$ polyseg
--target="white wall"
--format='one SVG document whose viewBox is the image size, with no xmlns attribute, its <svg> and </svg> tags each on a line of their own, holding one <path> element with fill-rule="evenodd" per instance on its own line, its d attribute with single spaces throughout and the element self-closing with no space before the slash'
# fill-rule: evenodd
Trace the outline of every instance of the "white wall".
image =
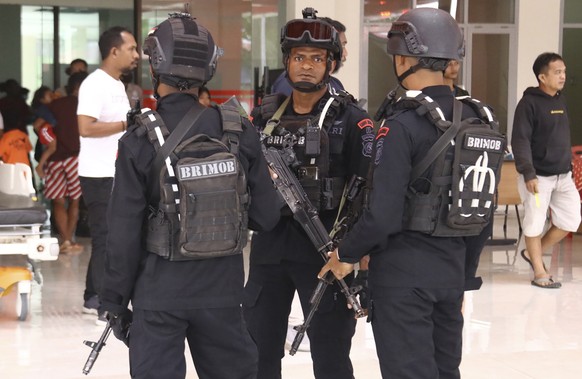
<svg viewBox="0 0 582 379">
<path fill-rule="evenodd" d="M 346 31 L 348 58 L 338 73 L 334 74 L 342 83 L 348 92 L 357 98 L 364 95 L 363 90 L 363 83 L 367 81 L 363 74 L 364 61 L 362 51 L 362 40 L 360 33 L 363 23 L 363 0 L 327 0 L 323 1 L 303 0 L 289 0 L 287 3 L 287 14 L 289 19 L 302 17 L 301 11 L 306 7 L 313 7 L 318 11 L 317 15 L 321 17 L 329 17 L 337 20 L 343 23 L 346 27 Z"/>
<path fill-rule="evenodd" d="M 561 0 L 521 0 L 518 7 L 517 22 L 518 26 L 517 59 L 517 85 L 516 90 L 518 102 L 521 99 L 523 92 L 528 86 L 537 86 L 537 81 L 532 70 L 532 66 L 537 56 L 544 52 L 554 52 L 559 53 L 560 41 Z"/>
</svg>

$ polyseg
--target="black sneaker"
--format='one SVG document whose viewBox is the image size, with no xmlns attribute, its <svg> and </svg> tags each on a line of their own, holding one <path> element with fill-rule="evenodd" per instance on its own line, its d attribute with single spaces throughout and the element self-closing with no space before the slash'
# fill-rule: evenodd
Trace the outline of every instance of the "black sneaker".
<svg viewBox="0 0 582 379">
<path fill-rule="evenodd" d="M 98 295 L 93 295 L 93 296 L 86 300 L 85 301 L 83 305 L 82 312 L 82 313 L 87 314 L 91 314 L 98 315 L 98 309 L 100 305 L 100 301 L 99 300 Z"/>
</svg>

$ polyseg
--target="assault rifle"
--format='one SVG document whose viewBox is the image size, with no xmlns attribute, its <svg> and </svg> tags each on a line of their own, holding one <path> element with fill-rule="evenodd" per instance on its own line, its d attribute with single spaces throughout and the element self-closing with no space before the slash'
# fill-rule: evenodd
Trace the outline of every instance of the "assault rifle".
<svg viewBox="0 0 582 379">
<path fill-rule="evenodd" d="M 130 126 L 134 124 L 134 119 L 141 114 L 141 104 L 139 99 L 136 99 L 136 102 L 133 108 L 130 109 L 126 115 L 126 126 Z"/>
<path fill-rule="evenodd" d="M 89 374 L 102 349 L 106 344 L 106 342 L 112 330 L 110 325 L 108 321 L 104 330 L 101 336 L 97 342 L 89 341 L 86 340 L 82 342 L 91 348 L 91 351 L 83 368 L 83 374 Z"/>
<path fill-rule="evenodd" d="M 291 210 L 295 219 L 303 228 L 325 262 L 329 259 L 327 253 L 333 250 L 334 243 L 320 219 L 316 209 L 309 200 L 303 188 L 289 167 L 296 161 L 292 147 L 292 143 L 282 149 L 266 148 L 263 144 L 263 153 L 271 169 L 277 174 L 277 178 L 273 179 L 275 186 Z M 366 313 L 357 300 L 356 295 L 360 288 L 349 288 L 343 279 L 337 279 L 330 270 L 320 279 L 310 299 L 311 306 L 310 311 L 303 324 L 294 327 L 297 333 L 290 349 L 290 356 L 295 354 L 306 332 L 327 287 L 334 280 L 338 283 L 350 306 L 354 311 L 357 318 L 364 317 Z"/>
</svg>

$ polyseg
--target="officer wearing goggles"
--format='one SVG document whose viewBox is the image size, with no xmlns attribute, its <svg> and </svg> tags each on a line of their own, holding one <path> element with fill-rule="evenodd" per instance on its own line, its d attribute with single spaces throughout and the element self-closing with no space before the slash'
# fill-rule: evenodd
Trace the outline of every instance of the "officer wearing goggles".
<svg viewBox="0 0 582 379">
<path fill-rule="evenodd" d="M 253 110 L 253 121 L 265 136 L 263 141 L 267 146 L 284 149 L 288 137 L 293 141 L 292 147 L 297 158 L 292 167 L 325 226 L 330 230 L 339 212 L 343 189 L 352 176 L 366 177 L 373 138 L 373 124 L 367 113 L 356 105 L 352 97 L 346 94 L 337 97 L 329 93 L 326 85 L 335 66 L 340 63 L 342 47 L 336 30 L 329 24 L 315 17 L 315 12 L 309 8 L 304 11 L 304 18 L 289 21 L 281 30 L 281 44 L 284 64 L 294 92 L 288 97 L 277 94 L 266 96 L 261 106 Z M 285 354 L 285 341 L 292 302 L 296 291 L 299 296 L 304 315 L 309 311 L 309 299 L 318 282 L 317 275 L 323 264 L 321 257 L 302 228 L 287 211 L 273 231 L 256 234 L 252 240 L 249 277 L 245 290 L 244 314 L 250 331 L 259 349 L 259 379 L 281 378 L 281 360 Z M 329 286 L 307 332 L 309 339 L 314 372 L 317 379 L 353 379 L 353 369 L 349 355 L 356 323 L 353 312 L 346 307 L 346 300 L 337 286 Z"/>
</svg>

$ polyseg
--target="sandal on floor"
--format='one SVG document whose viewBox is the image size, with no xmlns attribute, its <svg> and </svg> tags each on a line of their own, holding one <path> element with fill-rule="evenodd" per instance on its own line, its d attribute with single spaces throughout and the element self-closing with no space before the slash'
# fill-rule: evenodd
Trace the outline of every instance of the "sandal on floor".
<svg viewBox="0 0 582 379">
<path fill-rule="evenodd" d="M 59 249 L 60 253 L 64 253 L 66 254 L 71 247 L 71 242 L 67 240 L 68 241 L 64 241 L 59 247 Z"/>
<path fill-rule="evenodd" d="M 561 288 L 561 283 L 553 280 L 552 277 L 543 277 L 545 278 L 541 278 L 535 279 L 531 281 L 531 285 L 534 286 L 547 289 L 556 289 Z"/>
<path fill-rule="evenodd" d="M 67 240 L 62 243 L 59 248 L 61 254 L 76 254 L 80 253 L 84 250 L 84 246 L 74 243 L 74 244 Z"/>
<path fill-rule="evenodd" d="M 84 246 L 77 243 L 72 243 L 69 248 L 68 251 L 68 253 L 80 253 L 84 251 Z"/>
<path fill-rule="evenodd" d="M 526 249 L 522 249 L 520 253 L 522 257 L 530 266 L 533 271 L 535 271 L 533 265 L 533 264 L 531 261 L 525 254 Z M 546 273 L 548 272 L 544 262 L 542 262 L 544 270 L 546 271 Z"/>
</svg>

